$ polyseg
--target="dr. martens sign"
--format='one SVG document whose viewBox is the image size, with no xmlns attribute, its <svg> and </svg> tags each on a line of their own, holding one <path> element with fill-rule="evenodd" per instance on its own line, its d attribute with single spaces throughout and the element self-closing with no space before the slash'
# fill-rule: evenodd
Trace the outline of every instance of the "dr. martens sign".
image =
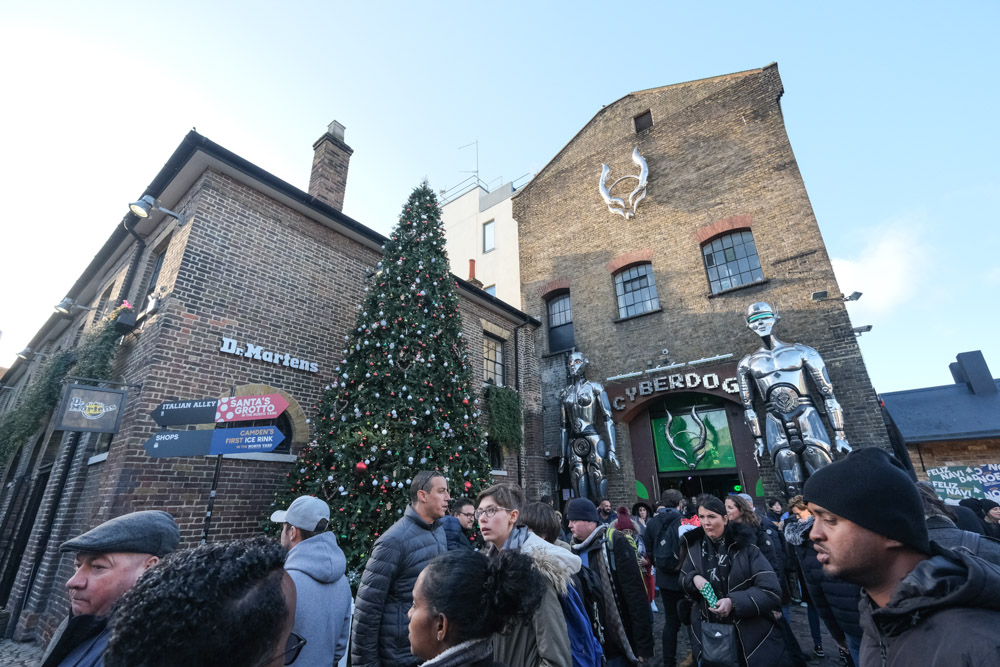
<svg viewBox="0 0 1000 667">
<path fill-rule="evenodd" d="M 289 353 L 267 349 L 265 347 L 248 341 L 241 345 L 237 339 L 222 337 L 222 342 L 219 352 L 261 361 L 314 373 L 318 373 L 318 363 L 293 356 Z"/>
</svg>

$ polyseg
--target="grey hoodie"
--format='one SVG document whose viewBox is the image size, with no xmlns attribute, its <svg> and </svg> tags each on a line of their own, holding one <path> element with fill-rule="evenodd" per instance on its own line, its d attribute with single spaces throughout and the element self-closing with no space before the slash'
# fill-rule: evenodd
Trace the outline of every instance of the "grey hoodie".
<svg viewBox="0 0 1000 667">
<path fill-rule="evenodd" d="M 327 531 L 301 542 L 289 551 L 284 567 L 295 583 L 297 600 L 293 632 L 308 640 L 294 664 L 298 667 L 329 667 L 337 663 L 346 652 L 351 623 L 351 607 L 352 597 L 349 583 L 345 575 L 346 559 L 333 534 Z"/>
</svg>

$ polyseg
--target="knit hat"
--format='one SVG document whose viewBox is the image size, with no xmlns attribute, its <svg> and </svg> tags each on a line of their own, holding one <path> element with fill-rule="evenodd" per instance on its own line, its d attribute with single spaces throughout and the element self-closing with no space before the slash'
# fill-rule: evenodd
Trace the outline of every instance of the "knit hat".
<svg viewBox="0 0 1000 667">
<path fill-rule="evenodd" d="M 624 531 L 628 530 L 635 531 L 635 527 L 625 506 L 620 506 L 617 511 L 617 520 L 614 525 L 617 530 Z"/>
<path fill-rule="evenodd" d="M 880 535 L 898 541 L 923 553 L 930 554 L 930 545 L 924 515 L 924 506 L 916 486 L 899 461 L 878 447 L 867 447 L 853 452 L 844 459 L 821 468 L 810 476 L 804 487 L 804 501 L 816 504 L 841 517 Z"/>
<path fill-rule="evenodd" d="M 568 521 L 588 521 L 596 523 L 601 523 L 596 507 L 592 501 L 586 498 L 578 498 L 571 501 L 568 506 L 566 517 Z"/>
</svg>

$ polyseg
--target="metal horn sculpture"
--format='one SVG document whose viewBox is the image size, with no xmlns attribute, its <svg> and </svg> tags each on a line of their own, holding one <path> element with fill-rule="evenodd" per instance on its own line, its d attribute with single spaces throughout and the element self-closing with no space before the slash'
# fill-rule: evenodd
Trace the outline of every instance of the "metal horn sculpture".
<svg viewBox="0 0 1000 667">
<path fill-rule="evenodd" d="M 599 191 L 608 208 L 609 212 L 621 215 L 627 219 L 633 218 L 639 204 L 645 197 L 649 172 L 648 165 L 636 146 L 631 156 L 634 164 L 639 167 L 640 171 L 638 175 L 626 175 L 617 179 L 607 187 L 606 182 L 611 170 L 607 165 L 602 163 L 602 172 L 599 184 Z M 626 204 L 624 200 L 618 197 L 612 197 L 611 192 L 617 184 L 623 180 L 632 178 L 638 181 L 637 187 L 628 195 L 628 207 L 632 210 L 626 210 Z"/>
<path fill-rule="evenodd" d="M 667 441 L 675 457 L 681 462 L 687 466 L 690 470 L 694 470 L 707 453 L 706 447 L 707 441 L 707 429 L 696 411 L 696 406 L 691 409 L 691 415 L 694 420 L 699 426 L 699 432 L 697 438 L 697 445 L 692 448 L 691 454 L 697 458 L 692 462 L 689 458 L 686 451 L 675 444 L 673 438 L 670 433 L 670 429 L 673 419 L 671 413 L 667 411 L 667 419 L 664 431 Z M 690 431 L 683 431 L 682 433 L 693 435 Z"/>
</svg>

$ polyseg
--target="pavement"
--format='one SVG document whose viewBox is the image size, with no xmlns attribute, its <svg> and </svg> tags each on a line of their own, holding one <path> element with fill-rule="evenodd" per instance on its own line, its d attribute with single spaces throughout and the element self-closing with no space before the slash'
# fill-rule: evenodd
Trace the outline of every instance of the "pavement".
<svg viewBox="0 0 1000 667">
<path fill-rule="evenodd" d="M 38 665 L 44 651 L 44 646 L 38 646 L 31 642 L 20 643 L 7 639 L 5 640 L 0 640 L 0 666 L 5 667 L 34 667 Z"/>
<path fill-rule="evenodd" d="M 808 665 L 817 667 L 836 666 L 841 666 L 838 647 L 821 621 L 821 629 L 822 645 L 826 655 L 823 659 L 812 656 L 813 644 L 809 628 L 806 608 L 796 604 L 792 604 L 790 610 L 790 625 L 804 653 L 810 657 Z M 651 664 L 657 667 L 662 664 L 662 638 L 664 615 L 661 609 L 658 613 L 654 613 L 654 658 Z M 694 664 L 689 660 L 685 663 L 685 656 L 690 656 L 690 646 L 688 636 L 688 626 L 682 626 L 678 636 L 677 660 L 678 666 Z M 657 597 L 657 605 L 661 604 Z"/>
</svg>

